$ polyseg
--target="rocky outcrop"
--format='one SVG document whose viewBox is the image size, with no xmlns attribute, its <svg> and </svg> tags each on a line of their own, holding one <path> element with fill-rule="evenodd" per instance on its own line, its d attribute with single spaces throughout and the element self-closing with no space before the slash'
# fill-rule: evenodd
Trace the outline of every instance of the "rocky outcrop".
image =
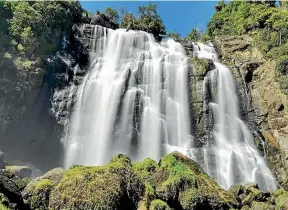
<svg viewBox="0 0 288 210">
<path fill-rule="evenodd" d="M 246 36 L 221 36 L 215 38 L 215 42 L 222 60 L 230 69 L 235 79 L 238 93 L 240 100 L 241 113 L 244 119 L 248 124 L 254 135 L 255 142 L 262 154 L 266 156 L 267 163 L 275 175 L 277 181 L 287 190 L 288 172 L 288 167 L 286 157 L 286 153 L 288 150 L 288 116 L 285 107 L 288 107 L 288 100 L 287 96 L 281 89 L 277 79 L 275 62 L 272 60 L 266 60 L 258 50 L 253 45 L 253 38 Z"/>
<path fill-rule="evenodd" d="M 115 23 L 105 15 L 103 14 L 97 14 L 93 15 L 91 19 L 90 24 L 95 25 L 99 25 L 103 27 L 114 29 L 115 29 L 119 28 L 119 24 Z"/>
<path fill-rule="evenodd" d="M 0 171 L 0 204 L 15 209 L 36 209 L 40 210 L 51 209 L 94 209 L 157 210 L 170 210 L 174 209 L 181 210 L 214 210 L 218 209 L 225 210 L 237 209 L 242 210 L 260 210 L 264 209 L 279 210 L 286 209 L 288 204 L 288 192 L 282 189 L 279 189 L 272 193 L 262 192 L 255 183 L 249 183 L 245 185 L 234 185 L 227 191 L 221 189 L 217 183 L 212 179 L 201 169 L 197 163 L 177 152 L 173 152 L 163 157 L 158 163 L 148 158 L 143 161 L 132 164 L 130 159 L 126 156 L 120 154 L 112 157 L 109 163 L 103 166 L 85 166 L 75 165 L 65 171 L 60 168 L 56 168 L 48 172 L 44 175 L 28 182 L 16 176 L 12 177 L 7 174 Z M 21 187 L 15 183 L 20 180 L 24 183 Z"/>
<path fill-rule="evenodd" d="M 104 166 L 89 167 L 76 165 L 65 171 L 59 168 L 51 170 L 43 176 L 32 180 L 25 188 L 21 190 L 15 187 L 10 190 L 15 193 L 12 195 L 19 200 L 12 201 L 28 209 L 119 209 L 131 210 L 136 209 L 142 210 L 147 209 L 180 209 L 221 209 L 240 208 L 240 204 L 232 193 L 224 190 L 201 169 L 197 163 L 179 153 L 175 152 L 163 157 L 158 164 L 154 161 L 148 158 L 143 161 L 132 164 L 130 159 L 126 156 L 122 155 L 117 155 L 111 158 L 110 162 Z M 5 184 L 10 183 L 10 179 L 5 179 Z M 1 187 L 0 192 L 9 195 L 8 191 L 3 192 Z M 9 206 L 9 202 L 1 202 L 5 205 Z"/>
</svg>

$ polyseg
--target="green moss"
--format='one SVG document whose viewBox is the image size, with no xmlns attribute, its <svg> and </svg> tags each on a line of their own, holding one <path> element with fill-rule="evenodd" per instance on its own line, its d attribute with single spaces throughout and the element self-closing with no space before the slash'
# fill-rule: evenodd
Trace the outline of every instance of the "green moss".
<svg viewBox="0 0 288 210">
<path fill-rule="evenodd" d="M 212 206 L 217 208 L 217 205 L 222 206 L 230 206 L 237 205 L 237 202 L 233 196 L 233 195 L 224 190 L 201 169 L 197 163 L 177 152 L 175 152 L 165 156 L 161 159 L 159 164 L 160 166 L 155 174 L 155 178 L 157 182 L 157 186 L 156 190 L 159 197 L 165 201 L 172 201 L 179 198 L 179 202 L 184 209 L 193 209 L 195 206 L 204 202 L 207 207 Z"/>
<path fill-rule="evenodd" d="M 77 209 L 116 209 L 120 207 L 122 199 L 133 201 L 136 205 L 140 199 L 140 195 L 143 195 L 144 187 L 137 176 L 133 173 L 131 161 L 127 156 L 121 155 L 117 155 L 112 157 L 110 163 L 104 166 L 92 167 L 81 166 L 73 167 L 66 171 L 62 179 L 52 192 L 50 199 L 50 208 L 55 209 L 74 209 L 77 205 Z"/>
<path fill-rule="evenodd" d="M 276 190 L 272 193 L 273 198 L 274 197 L 275 198 L 283 194 L 284 193 L 286 192 L 281 188 L 280 188 Z"/>
<path fill-rule="evenodd" d="M 34 188 L 35 191 L 39 191 L 50 187 L 53 187 L 54 185 L 52 181 L 48 179 L 43 179 L 40 181 L 35 183 Z"/>
<path fill-rule="evenodd" d="M 158 183 L 157 191 L 161 195 L 164 200 L 167 200 L 175 198 L 178 192 L 179 188 L 184 190 L 190 187 L 195 186 L 195 175 L 194 170 L 190 170 L 187 166 L 180 161 L 179 162 L 180 153 L 172 153 L 163 157 L 160 161 L 160 167 L 156 175 Z"/>
<path fill-rule="evenodd" d="M 288 209 L 288 193 L 286 192 L 284 193 L 283 193 L 280 195 L 275 199 L 276 209 L 280 210 L 284 210 Z"/>
<path fill-rule="evenodd" d="M 0 203 L 0 210 L 9 210 L 9 208 L 4 205 Z"/>
<path fill-rule="evenodd" d="M 158 166 L 157 162 L 149 158 L 147 158 L 142 162 L 137 162 L 133 164 L 133 169 L 136 174 L 144 181 L 146 182 L 146 181 L 150 183 L 152 180 L 151 181 L 152 176 L 155 172 L 158 167 Z"/>
<path fill-rule="evenodd" d="M 161 200 L 157 199 L 158 200 L 153 200 L 151 203 L 151 205 L 149 209 L 150 210 L 171 210 L 171 209 L 168 205 L 168 204 Z"/>
<path fill-rule="evenodd" d="M 192 59 L 191 57 L 191 62 L 195 68 L 196 70 L 197 75 L 204 75 L 204 74 L 206 71 L 206 67 L 208 64 L 208 59 L 200 59 L 193 57 Z"/>
<path fill-rule="evenodd" d="M 198 194 L 197 189 L 193 188 L 191 189 L 190 189 L 184 192 L 180 193 L 180 195 L 179 199 L 183 208 L 185 209 L 189 209 L 190 207 L 195 205 L 195 203 L 194 203 Z"/>
</svg>

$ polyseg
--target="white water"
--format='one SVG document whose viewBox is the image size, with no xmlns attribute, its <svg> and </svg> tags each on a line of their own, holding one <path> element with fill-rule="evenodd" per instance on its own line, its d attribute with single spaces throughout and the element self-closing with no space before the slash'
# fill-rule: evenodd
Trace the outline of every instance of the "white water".
<svg viewBox="0 0 288 210">
<path fill-rule="evenodd" d="M 92 61 L 91 68 L 81 84 L 77 93 L 77 100 L 73 116 L 64 140 L 66 149 L 65 166 L 67 167 L 72 164 L 95 165 L 106 163 L 111 156 L 118 153 L 123 153 L 129 155 L 136 161 L 148 157 L 158 160 L 166 152 L 164 144 L 175 145 L 181 147 L 187 146 L 188 148 L 192 146 L 192 140 L 189 123 L 187 71 L 188 67 L 187 59 L 184 50 L 180 44 L 170 40 L 157 44 L 152 35 L 139 31 L 127 31 L 123 29 L 109 30 L 100 26 L 95 26 L 90 44 Z"/>
<path fill-rule="evenodd" d="M 216 69 L 211 72 L 210 76 L 215 77 L 216 75 L 217 91 L 215 101 L 210 103 L 214 117 L 214 122 L 213 131 L 215 142 L 214 144 L 208 143 L 203 149 L 205 164 L 205 171 L 216 179 L 216 180 L 223 188 L 228 189 L 232 184 L 237 183 L 244 184 L 250 182 L 255 182 L 259 184 L 261 188 L 271 191 L 277 189 L 272 174 L 264 161 L 258 152 L 254 144 L 253 137 L 248 128 L 240 118 L 238 100 L 232 75 L 227 67 L 220 63 L 214 49 L 211 45 L 204 45 L 199 43 L 194 45 L 194 55 L 200 58 L 205 58 L 213 60 Z"/>
<path fill-rule="evenodd" d="M 191 135 L 188 102 L 188 59 L 181 45 L 171 40 L 164 41 L 160 44 L 156 43 L 152 35 L 141 31 L 111 30 L 96 25 L 92 31 L 90 42 L 91 54 L 91 66 L 81 85 L 77 90 L 77 98 L 73 114 L 64 136 L 65 152 L 65 167 L 75 164 L 90 165 L 97 165 L 106 163 L 111 156 L 120 153 L 128 154 L 133 160 L 142 160 L 147 157 L 157 160 L 167 152 L 176 150 L 199 162 L 197 158 L 200 152 L 204 157 L 204 169 L 210 175 L 223 187 L 227 190 L 232 184 L 239 183 L 257 182 L 262 189 L 271 190 L 276 188 L 272 175 L 253 143 L 253 138 L 247 126 L 240 120 L 238 102 L 233 79 L 228 69 L 217 60 L 217 55 L 211 45 L 195 44 L 195 55 L 200 58 L 207 58 L 213 60 L 216 68 L 210 75 L 217 78 L 217 98 L 208 105 L 213 109 L 215 122 L 213 128 L 215 143 L 208 142 L 203 148 L 194 148 L 193 138 Z M 92 26 L 84 25 L 83 29 Z"/>
</svg>

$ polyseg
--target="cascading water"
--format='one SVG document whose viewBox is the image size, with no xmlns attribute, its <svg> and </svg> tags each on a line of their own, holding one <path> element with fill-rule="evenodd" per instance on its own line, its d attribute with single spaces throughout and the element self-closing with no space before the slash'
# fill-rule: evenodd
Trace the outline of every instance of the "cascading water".
<svg viewBox="0 0 288 210">
<path fill-rule="evenodd" d="M 203 83 L 215 81 L 212 87 L 216 87 L 216 98 L 208 103 L 204 103 L 205 109 L 211 108 L 213 112 L 214 124 L 213 129 L 214 141 L 208 141 L 206 145 L 201 148 L 196 148 L 190 126 L 188 100 L 188 59 L 182 46 L 172 40 L 166 40 L 160 44 L 156 43 L 152 35 L 139 31 L 127 31 L 123 29 L 113 30 L 99 26 L 83 25 L 82 32 L 92 28 L 89 41 L 91 65 L 80 86 L 77 89 L 76 102 L 72 116 L 63 138 L 66 152 L 65 157 L 65 167 L 75 164 L 90 165 L 104 164 L 113 155 L 120 153 L 128 154 L 133 160 L 142 160 L 147 157 L 157 160 L 167 152 L 177 150 L 199 162 L 210 176 L 214 177 L 221 186 L 227 189 L 233 184 L 238 183 L 244 184 L 253 181 L 259 183 L 260 187 L 267 190 L 272 190 L 276 188 L 273 176 L 255 147 L 253 141 L 253 137 L 244 123 L 240 120 L 238 102 L 233 79 L 228 69 L 217 60 L 217 55 L 212 45 L 194 44 L 194 54 L 199 58 L 212 59 L 216 69 L 208 73 Z M 204 165 L 199 158 L 199 154 L 204 158 Z"/>
<path fill-rule="evenodd" d="M 210 107 L 212 108 L 214 121 L 213 131 L 215 143 L 208 142 L 206 146 L 203 149 L 205 163 L 204 165 L 206 172 L 216 179 L 216 180 L 223 188 L 228 189 L 232 184 L 237 183 L 244 184 L 250 182 L 255 182 L 259 184 L 261 188 L 271 191 L 276 189 L 275 180 L 274 182 L 273 176 L 263 159 L 259 154 L 255 146 L 252 135 L 247 127 L 240 118 L 239 113 L 238 101 L 233 79 L 233 78 L 228 68 L 219 62 L 217 55 L 212 45 L 204 45 L 199 43 L 194 45 L 194 55 L 199 58 L 203 58 L 210 59 L 214 62 L 215 68 L 208 76 L 216 78 L 209 81 L 215 81 L 217 89 L 215 99 L 209 103 Z"/>
<path fill-rule="evenodd" d="M 188 94 L 187 89 L 188 59 L 182 46 L 171 39 L 158 45 L 151 34 L 139 31 L 127 31 L 123 29 L 112 30 L 95 25 L 90 43 L 92 65 L 77 92 L 77 100 L 71 122 L 64 138 L 66 151 L 65 166 L 67 167 L 72 164 L 95 165 L 104 163 L 113 155 L 117 153 L 127 154 L 135 160 L 150 157 L 158 160 L 165 152 L 165 145 L 172 145 L 189 148 L 193 145 L 189 122 Z"/>
</svg>

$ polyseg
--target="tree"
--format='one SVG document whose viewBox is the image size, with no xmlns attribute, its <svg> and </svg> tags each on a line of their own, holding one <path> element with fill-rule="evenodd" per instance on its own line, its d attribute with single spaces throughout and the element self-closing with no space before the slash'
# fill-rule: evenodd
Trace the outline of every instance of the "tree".
<svg viewBox="0 0 288 210">
<path fill-rule="evenodd" d="M 105 7 L 104 14 L 104 15 L 108 17 L 109 19 L 115 23 L 117 23 L 119 18 L 119 16 L 117 10 L 114 9 L 110 7 L 106 8 Z"/>
<path fill-rule="evenodd" d="M 282 8 L 287 10 L 288 8 L 288 1 L 286 0 L 280 0 L 280 5 Z"/>
<path fill-rule="evenodd" d="M 139 25 L 142 31 L 143 30 L 152 33 L 156 38 L 160 38 L 161 35 L 165 35 L 166 34 L 165 29 L 165 27 L 162 20 L 158 14 L 157 11 L 157 5 L 155 4 L 151 4 L 151 3 L 147 6 L 141 6 L 138 8 L 139 20 Z"/>
<path fill-rule="evenodd" d="M 120 25 L 120 28 L 125 28 L 129 30 L 142 30 L 139 27 L 138 20 L 133 14 L 128 12 L 124 10 L 122 11 L 122 15 L 123 13 Z"/>
<path fill-rule="evenodd" d="M 133 14 L 128 12 L 124 9 L 121 9 L 122 17 L 120 25 L 120 28 L 125 28 L 135 30 L 140 30 L 148 32 L 153 34 L 156 39 L 158 40 L 162 39 L 160 37 L 166 34 L 165 29 L 165 27 L 160 17 L 157 13 L 157 6 L 154 4 L 150 4 L 147 6 L 141 6 L 138 8 L 138 12 L 139 18 L 136 18 Z"/>
<path fill-rule="evenodd" d="M 200 40 L 202 35 L 201 34 L 198 30 L 193 28 L 189 34 L 188 33 L 187 39 L 192 41 L 195 42 L 199 41 Z"/>
<path fill-rule="evenodd" d="M 1 28 L 0 33 L 0 47 L 2 42 L 6 43 L 4 47 L 5 51 L 13 57 L 14 63 L 18 69 L 22 69 L 29 70 L 29 68 L 36 67 L 36 65 L 40 64 L 42 56 L 51 55 L 61 47 L 61 38 L 66 31 L 71 27 L 74 22 L 78 22 L 82 17 L 83 11 L 78 1 L 71 0 L 66 2 L 56 1 L 0 1 L 0 24 Z M 9 53 L 7 50 L 9 47 Z"/>
</svg>

